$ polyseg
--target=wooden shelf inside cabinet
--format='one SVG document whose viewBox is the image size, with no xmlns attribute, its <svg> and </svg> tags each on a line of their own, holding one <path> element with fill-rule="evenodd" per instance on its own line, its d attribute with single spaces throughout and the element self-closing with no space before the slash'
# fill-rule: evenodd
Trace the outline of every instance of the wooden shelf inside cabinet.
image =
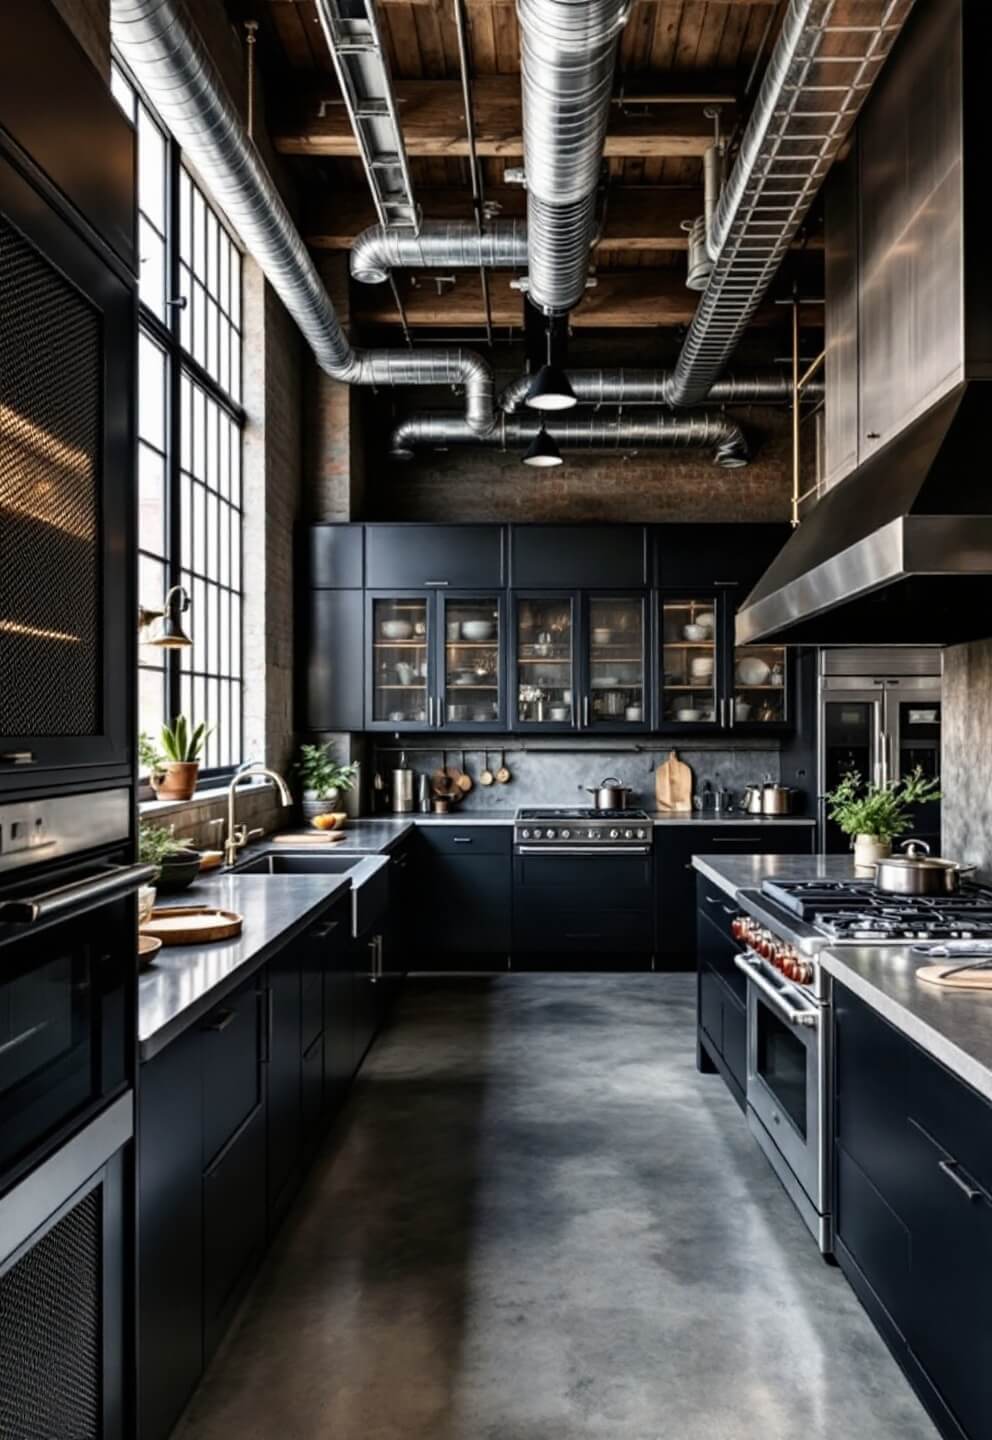
<svg viewBox="0 0 992 1440">
<path fill-rule="evenodd" d="M 715 649 L 715 642 L 711 640 L 694 642 L 690 641 L 666 641 L 662 642 L 662 649 Z"/>
<path fill-rule="evenodd" d="M 391 691 L 410 691 L 423 692 L 426 688 L 424 684 L 416 685 L 386 684 L 381 684 L 377 683 L 375 688 L 380 691 L 390 690 Z"/>
<path fill-rule="evenodd" d="M 780 693 L 785 689 L 784 685 L 770 685 L 766 684 L 758 685 L 751 685 L 740 682 L 735 682 L 735 687 L 737 690 L 760 691 L 772 691 Z"/>
<path fill-rule="evenodd" d="M 401 648 L 426 648 L 427 644 L 426 640 L 385 640 L 373 642 L 373 649 L 386 648 L 390 649 Z"/>
</svg>

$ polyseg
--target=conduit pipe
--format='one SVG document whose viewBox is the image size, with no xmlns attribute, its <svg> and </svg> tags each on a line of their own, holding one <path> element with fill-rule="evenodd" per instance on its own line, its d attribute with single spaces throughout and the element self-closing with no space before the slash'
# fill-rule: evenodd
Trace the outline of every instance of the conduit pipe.
<svg viewBox="0 0 992 1440">
<path fill-rule="evenodd" d="M 646 413 L 639 416 L 574 416 L 574 412 L 568 417 L 500 416 L 492 431 L 481 439 L 459 416 L 438 414 L 408 417 L 394 428 L 390 451 L 395 459 L 411 459 L 417 448 L 481 445 L 505 450 L 529 445 L 543 425 L 551 437 L 561 449 L 620 450 L 715 447 L 714 462 L 725 468 L 739 468 L 747 464 L 751 455 L 741 426 L 726 416 L 705 414 L 675 415 L 668 412 Z"/>
<path fill-rule="evenodd" d="M 527 263 L 527 231 L 525 222 L 518 220 L 489 221 L 481 235 L 475 222 L 424 222 L 417 235 L 374 225 L 362 231 L 354 241 L 350 255 L 350 274 L 356 280 L 370 285 L 387 281 L 391 270 L 402 267 L 428 269 L 439 267 L 458 269 L 481 268 L 523 269 Z"/>
<path fill-rule="evenodd" d="M 461 385 L 465 387 L 465 423 L 472 434 L 486 434 L 495 420 L 492 370 L 478 353 L 461 347 L 435 347 L 414 351 L 386 349 L 365 351 L 353 349 L 306 248 L 267 169 L 246 132 L 218 73 L 181 0 L 110 0 L 114 44 L 162 118 L 177 139 L 305 337 L 323 371 L 343 383 L 377 385 Z"/>
</svg>

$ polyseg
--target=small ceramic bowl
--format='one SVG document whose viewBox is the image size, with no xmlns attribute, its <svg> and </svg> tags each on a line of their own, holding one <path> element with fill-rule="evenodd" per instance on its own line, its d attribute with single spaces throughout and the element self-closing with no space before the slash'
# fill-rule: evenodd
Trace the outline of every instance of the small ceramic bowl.
<svg viewBox="0 0 992 1440">
<path fill-rule="evenodd" d="M 693 624 L 689 624 L 683 627 L 683 635 L 686 640 L 692 642 L 701 642 L 706 640 L 710 632 L 700 624 L 697 623 Z"/>
<path fill-rule="evenodd" d="M 461 635 L 466 640 L 474 642 L 483 642 L 492 639 L 494 632 L 494 624 L 489 621 L 466 621 L 461 624 Z"/>
<path fill-rule="evenodd" d="M 700 720 L 702 713 L 699 709 L 686 709 L 677 710 L 675 717 L 677 721 L 688 723 Z"/>
<path fill-rule="evenodd" d="M 603 646 L 607 645 L 611 642 L 612 632 L 608 627 L 597 627 L 592 630 L 591 638 L 595 645 Z"/>
<path fill-rule="evenodd" d="M 713 612 L 704 612 L 699 613 L 696 617 L 695 622 L 697 626 L 703 628 L 707 633 L 711 633 L 715 626 L 715 616 Z"/>
<path fill-rule="evenodd" d="M 386 639 L 395 640 L 409 639 L 413 636 L 414 628 L 412 622 L 400 620 L 389 620 L 381 622 L 381 633 Z"/>
</svg>

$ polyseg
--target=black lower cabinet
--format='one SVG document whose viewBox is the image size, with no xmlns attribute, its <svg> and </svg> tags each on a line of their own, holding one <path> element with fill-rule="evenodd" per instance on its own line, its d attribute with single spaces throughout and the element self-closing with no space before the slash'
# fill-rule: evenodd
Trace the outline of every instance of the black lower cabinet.
<svg viewBox="0 0 992 1440">
<path fill-rule="evenodd" d="M 449 971 L 505 969 L 511 946 L 512 883 L 511 856 L 511 826 L 423 826 L 418 833 L 417 874 L 420 882 L 415 902 L 416 928 L 416 954 L 411 963 L 416 969 Z"/>
<path fill-rule="evenodd" d="M 381 1022 L 384 1006 L 384 987 L 379 975 L 379 950 L 382 940 L 381 934 L 371 932 L 352 942 L 350 949 L 352 970 L 352 1020 L 350 1076 L 358 1070 Z"/>
<path fill-rule="evenodd" d="M 282 1219 L 300 1180 L 302 1161 L 302 1107 L 301 946 L 292 946 L 267 966 L 268 1046 L 266 1076 L 268 1149 L 267 1179 L 269 1230 L 274 1230 Z"/>
<path fill-rule="evenodd" d="M 252 1277 L 264 1251 L 266 1239 L 266 1141 L 264 1108 L 260 1103 L 203 1176 L 203 1324 L 205 1364 L 212 1357 Z"/>
<path fill-rule="evenodd" d="M 516 854 L 513 861 L 513 968 L 577 968 L 585 957 L 593 968 L 648 969 L 655 944 L 651 856 L 636 854 Z"/>
<path fill-rule="evenodd" d="M 835 1194 L 837 1258 L 941 1432 L 949 1440 L 982 1440 L 992 1432 L 992 1296 L 987 1279 L 992 1272 L 992 1106 L 880 1017 L 844 987 L 836 985 L 834 1011 L 835 1059 Z"/>
<path fill-rule="evenodd" d="M 696 873 L 692 863 L 694 855 L 811 854 L 815 847 L 815 825 L 796 824 L 738 825 L 727 823 L 711 825 L 697 822 L 684 824 L 666 823 L 655 827 L 655 899 L 657 915 L 657 968 L 672 970 L 692 970 L 696 962 L 695 889 Z"/>
<path fill-rule="evenodd" d="M 160 1054 L 142 1068 L 140 1079 L 137 1152 L 139 1183 L 138 1243 L 139 1291 L 139 1433 L 142 1440 L 165 1440 L 196 1385 L 203 1369 L 203 1290 L 202 1139 L 199 1121 L 202 1106 L 200 1033 L 194 1029 L 174 1041 Z"/>
<path fill-rule="evenodd" d="M 739 1107 L 745 1108 L 747 1061 L 746 978 L 734 963 L 742 948 L 730 933 L 730 923 L 739 910 L 724 891 L 697 875 L 695 931 L 698 969 L 698 1002 L 697 1062 L 700 1070 L 720 1073 Z"/>
</svg>

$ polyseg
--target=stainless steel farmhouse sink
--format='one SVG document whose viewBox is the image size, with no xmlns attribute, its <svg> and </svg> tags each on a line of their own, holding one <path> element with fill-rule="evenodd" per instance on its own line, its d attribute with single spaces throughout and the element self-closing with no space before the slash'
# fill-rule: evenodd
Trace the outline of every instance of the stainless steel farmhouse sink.
<svg viewBox="0 0 992 1440">
<path fill-rule="evenodd" d="M 352 906 L 352 935 L 357 938 L 381 927 L 389 902 L 389 857 L 353 855 L 336 855 L 283 851 L 278 853 L 268 852 L 244 860 L 233 868 L 233 873 L 277 877 L 290 875 L 317 874 L 346 876 L 350 879 Z"/>
</svg>

